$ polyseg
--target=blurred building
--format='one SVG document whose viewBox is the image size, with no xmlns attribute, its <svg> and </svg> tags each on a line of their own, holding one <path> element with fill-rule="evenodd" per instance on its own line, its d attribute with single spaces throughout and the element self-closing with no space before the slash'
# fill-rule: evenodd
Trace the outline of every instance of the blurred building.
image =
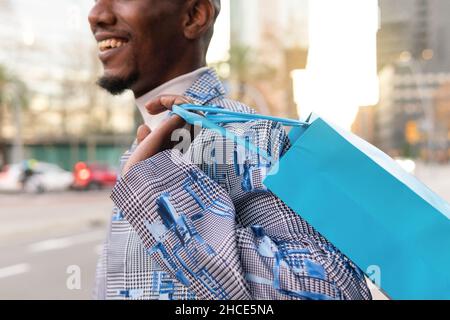
<svg viewBox="0 0 450 320">
<path fill-rule="evenodd" d="M 450 159 L 450 80 L 441 85 L 439 89 L 436 91 L 434 99 L 435 106 L 435 110 L 434 114 L 436 130 L 436 142 L 438 146 L 437 161 L 448 162 Z"/>
<path fill-rule="evenodd" d="M 246 93 L 250 95 L 250 101 L 245 101 L 259 108 L 261 112 L 276 114 L 281 116 L 298 117 L 293 95 L 293 86 L 290 74 L 293 69 L 304 69 L 306 65 L 308 42 L 308 0 L 285 0 L 281 1 L 261 0 L 231 0 L 231 74 L 232 78 L 239 78 L 240 85 L 247 88 Z M 241 55 L 241 62 L 236 60 Z M 241 96 L 237 98 L 245 98 Z"/>
<path fill-rule="evenodd" d="M 254 48 L 277 51 L 273 45 L 275 41 L 284 47 L 308 47 L 308 1 L 302 0 L 285 0 L 281 1 L 259 0 L 249 0 L 245 1 L 231 0 L 231 20 L 232 18 L 231 30 L 232 40 L 233 44 L 239 44 L 248 46 Z M 266 44 L 269 47 L 265 48 Z"/>
<path fill-rule="evenodd" d="M 427 22 L 425 18 L 428 12 L 427 1 L 407 0 L 380 0 L 379 3 L 381 13 L 380 18 L 380 29 L 378 35 L 378 64 L 380 69 L 398 60 L 402 52 L 408 52 L 418 58 L 417 53 L 425 50 L 427 41 Z"/>
<path fill-rule="evenodd" d="M 406 63 L 399 63 L 384 68 L 380 74 L 381 91 L 380 102 L 376 110 L 376 142 L 383 150 L 393 155 L 398 155 L 428 158 L 430 153 L 436 154 L 443 150 L 447 152 L 449 139 L 447 130 L 448 118 L 447 108 L 450 101 L 450 97 L 447 91 L 450 78 L 450 72 L 429 72 L 425 73 L 417 72 Z"/>
<path fill-rule="evenodd" d="M 450 11 L 450 0 L 380 0 L 381 26 L 378 36 L 378 58 L 380 89 L 380 102 L 375 108 L 375 114 L 369 126 L 376 128 L 374 142 L 383 150 L 394 156 L 418 157 L 435 160 L 448 159 L 449 139 L 447 121 L 450 117 L 447 110 L 449 103 L 448 85 L 450 78 L 450 21 L 447 16 Z M 361 119 L 357 119 L 355 127 L 362 127 Z"/>
<path fill-rule="evenodd" d="M 380 12 L 380 30 L 378 34 L 378 60 L 379 70 L 385 66 L 395 62 L 402 56 L 405 58 L 409 57 L 416 60 L 433 60 L 427 67 L 429 71 L 436 71 L 450 70 L 450 59 L 447 58 L 450 51 L 450 23 L 448 17 L 450 10 L 450 2 L 446 0 L 379 0 Z"/>
<path fill-rule="evenodd" d="M 106 161 L 123 151 L 125 141 L 130 142 L 134 123 L 133 115 L 134 107 L 129 95 L 114 98 L 96 87 L 95 82 L 101 70 L 96 54 L 96 44 L 90 32 L 86 17 L 92 2 L 88 0 L 45 0 L 36 2 L 24 0 L 1 0 L 0 5 L 0 65 L 4 66 L 9 76 L 25 84 L 22 88 L 10 90 L 9 96 L 13 95 L 3 106 L 0 122 L 0 139 L 7 148 L 6 162 L 17 162 L 19 157 L 35 158 L 39 160 L 53 162 L 69 168 L 79 160 Z M 23 148 L 23 152 L 14 152 L 19 148 Z"/>
</svg>

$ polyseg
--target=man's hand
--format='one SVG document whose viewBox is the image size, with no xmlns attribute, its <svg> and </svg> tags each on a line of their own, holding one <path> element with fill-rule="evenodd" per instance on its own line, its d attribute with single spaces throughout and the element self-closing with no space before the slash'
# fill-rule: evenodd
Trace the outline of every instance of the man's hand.
<svg viewBox="0 0 450 320">
<path fill-rule="evenodd" d="M 163 151 L 173 148 L 173 143 L 171 140 L 172 134 L 175 130 L 183 128 L 186 124 L 182 118 L 176 115 L 173 115 L 162 123 L 157 129 L 152 132 L 148 126 L 144 125 L 140 126 L 137 131 L 137 147 L 125 165 L 122 171 L 122 176 L 126 174 L 134 165 L 151 157 Z M 173 105 L 191 103 L 191 102 L 188 98 L 181 96 L 168 95 L 164 96 L 160 96 L 146 104 L 146 110 L 153 116 L 172 109 Z"/>
</svg>

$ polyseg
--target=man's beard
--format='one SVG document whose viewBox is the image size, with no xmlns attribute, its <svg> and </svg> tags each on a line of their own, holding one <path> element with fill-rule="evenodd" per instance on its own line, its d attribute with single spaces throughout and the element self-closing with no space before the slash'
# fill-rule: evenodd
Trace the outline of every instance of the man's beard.
<svg viewBox="0 0 450 320">
<path fill-rule="evenodd" d="M 118 95 L 122 94 L 125 90 L 130 89 L 133 84 L 137 81 L 139 77 L 138 71 L 134 72 L 126 78 L 112 77 L 102 76 L 97 82 L 98 85 L 113 95 Z"/>
</svg>

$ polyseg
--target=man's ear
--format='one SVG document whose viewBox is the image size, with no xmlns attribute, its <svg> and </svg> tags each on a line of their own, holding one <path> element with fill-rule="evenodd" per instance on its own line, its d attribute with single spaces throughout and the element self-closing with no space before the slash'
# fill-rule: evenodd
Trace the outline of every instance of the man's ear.
<svg viewBox="0 0 450 320">
<path fill-rule="evenodd" d="M 187 39 L 193 40 L 201 38 L 203 35 L 207 34 L 213 25 L 215 21 L 216 10 L 214 5 L 211 0 L 190 0 L 186 7 L 183 23 L 184 30 L 184 34 Z"/>
</svg>

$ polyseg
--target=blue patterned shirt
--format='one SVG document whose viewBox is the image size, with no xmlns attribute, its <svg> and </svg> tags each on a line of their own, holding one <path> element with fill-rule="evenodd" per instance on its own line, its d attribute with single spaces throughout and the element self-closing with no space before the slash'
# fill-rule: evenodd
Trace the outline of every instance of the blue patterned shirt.
<svg viewBox="0 0 450 320">
<path fill-rule="evenodd" d="M 235 143 L 209 130 L 201 130 L 186 153 L 175 150 L 164 151 L 136 165 L 124 176 L 120 178 L 111 195 L 115 205 L 110 230 L 98 268 L 96 294 L 99 299 L 232 300 L 248 299 L 299 300 L 372 299 L 363 273 L 345 256 L 296 213 L 289 208 L 261 183 L 271 166 L 257 155 L 242 151 Z M 229 124 L 225 127 L 237 135 L 246 137 L 277 161 L 290 147 L 289 138 L 281 126 L 269 121 L 252 121 L 247 123 Z M 226 98 L 223 86 L 213 70 L 206 70 L 185 94 L 198 105 L 211 104 L 237 112 L 252 113 L 251 109 L 240 103 Z M 133 148 L 122 157 L 122 165 L 128 158 Z"/>
</svg>

